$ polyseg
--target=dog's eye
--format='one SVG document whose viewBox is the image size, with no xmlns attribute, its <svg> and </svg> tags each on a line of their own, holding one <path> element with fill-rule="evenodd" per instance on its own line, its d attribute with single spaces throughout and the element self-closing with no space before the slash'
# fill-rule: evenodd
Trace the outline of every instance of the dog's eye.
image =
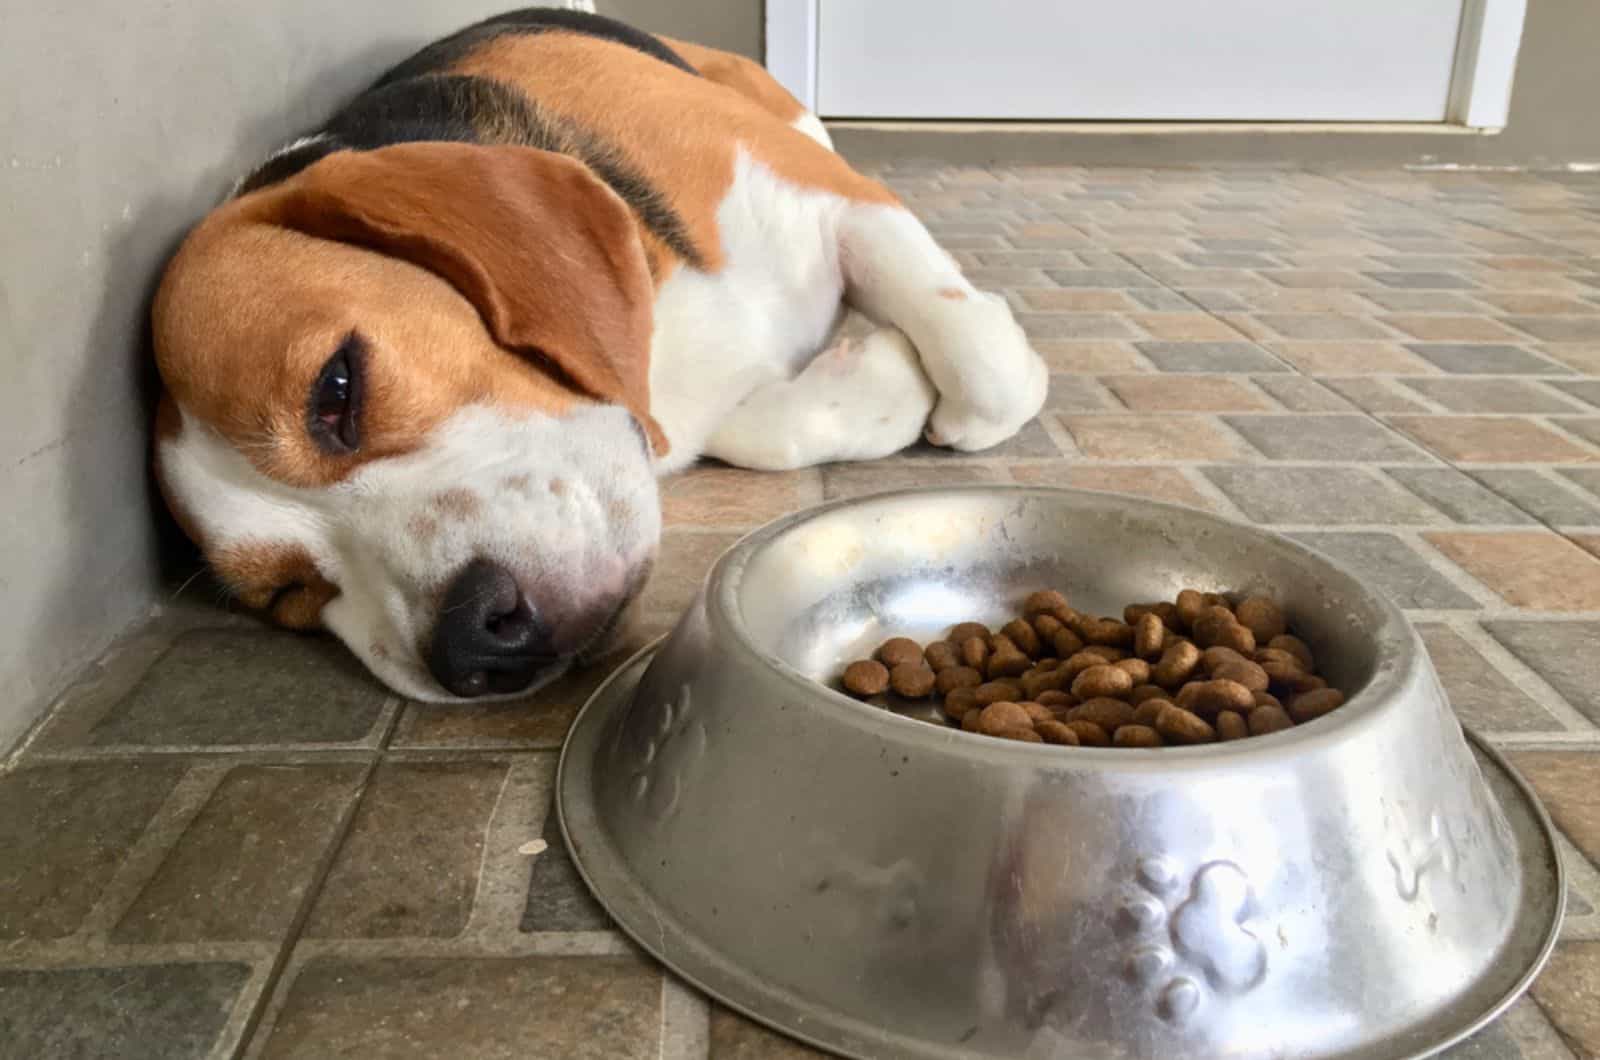
<svg viewBox="0 0 1600 1060">
<path fill-rule="evenodd" d="M 361 347 L 359 337 L 352 333 L 341 344 L 319 373 L 310 398 L 310 428 L 313 438 L 326 450 L 336 453 L 350 453 L 358 449 L 360 440 L 359 430 Z"/>
</svg>

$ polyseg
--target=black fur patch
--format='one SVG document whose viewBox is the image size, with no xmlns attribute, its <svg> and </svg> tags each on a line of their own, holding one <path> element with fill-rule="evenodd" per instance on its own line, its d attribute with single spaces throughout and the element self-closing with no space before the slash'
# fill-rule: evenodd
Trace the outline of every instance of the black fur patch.
<svg viewBox="0 0 1600 1060">
<path fill-rule="evenodd" d="M 338 150 L 368 150 L 405 142 L 449 141 L 482 144 L 517 144 L 565 154 L 583 161 L 628 204 L 644 225 L 673 252 L 693 267 L 704 268 L 704 258 L 690 239 L 685 225 L 661 193 L 637 171 L 614 145 L 548 112 L 517 89 L 485 78 L 446 74 L 427 74 L 394 80 L 391 74 L 340 111 L 304 145 L 272 157 L 243 181 L 238 195 L 282 181 Z M 553 10 L 538 14 L 580 14 Z"/>
<path fill-rule="evenodd" d="M 694 68 L 657 38 L 618 21 L 585 12 L 551 8 L 531 8 L 506 13 L 483 21 L 431 44 L 383 75 L 375 86 L 447 70 L 485 43 L 505 35 L 536 34 L 552 31 L 566 31 L 620 43 L 698 76 Z"/>
</svg>

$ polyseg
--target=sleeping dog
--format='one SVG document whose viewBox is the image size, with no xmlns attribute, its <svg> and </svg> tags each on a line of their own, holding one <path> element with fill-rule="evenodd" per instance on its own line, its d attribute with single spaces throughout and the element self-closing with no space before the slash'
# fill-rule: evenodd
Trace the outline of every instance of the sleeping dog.
<svg viewBox="0 0 1600 1060">
<path fill-rule="evenodd" d="M 979 292 L 892 193 L 835 155 L 822 124 L 752 61 L 581 13 L 544 9 L 498 16 L 430 45 L 392 70 L 319 129 L 274 153 L 191 232 L 166 270 L 152 313 L 163 390 L 154 443 L 158 479 L 172 513 L 238 599 L 292 628 L 329 628 L 382 680 L 402 695 L 433 702 L 522 694 L 552 679 L 602 645 L 648 575 L 661 530 L 656 478 L 707 456 L 747 469 L 782 469 L 887 456 L 918 440 L 971 452 L 1008 439 L 1043 406 L 1048 375 L 1002 299 Z"/>
</svg>

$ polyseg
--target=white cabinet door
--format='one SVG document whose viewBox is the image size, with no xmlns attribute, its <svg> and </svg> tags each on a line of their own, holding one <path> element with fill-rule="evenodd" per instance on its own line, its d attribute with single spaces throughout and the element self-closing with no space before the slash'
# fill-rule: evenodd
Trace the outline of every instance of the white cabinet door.
<svg viewBox="0 0 1600 1060">
<path fill-rule="evenodd" d="M 815 69 L 818 110 L 824 117 L 1067 120 L 1071 119 L 1437 122 L 1445 120 L 1464 0 L 816 0 L 817 27 Z"/>
</svg>

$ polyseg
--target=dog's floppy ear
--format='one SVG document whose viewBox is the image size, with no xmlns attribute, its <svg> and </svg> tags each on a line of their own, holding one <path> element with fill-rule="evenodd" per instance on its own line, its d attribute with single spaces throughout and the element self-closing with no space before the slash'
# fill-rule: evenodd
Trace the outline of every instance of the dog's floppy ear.
<svg viewBox="0 0 1600 1060">
<path fill-rule="evenodd" d="M 448 281 L 475 306 L 496 342 L 512 351 L 549 362 L 582 393 L 626 407 L 640 423 L 658 454 L 666 451 L 666 438 L 650 414 L 648 380 L 653 291 L 647 262 L 628 206 L 583 164 L 566 156 L 527 147 L 430 142 L 398 144 L 374 150 L 334 152 L 263 196 L 262 208 L 268 220 L 307 234 L 370 248 L 427 268 Z"/>
</svg>

